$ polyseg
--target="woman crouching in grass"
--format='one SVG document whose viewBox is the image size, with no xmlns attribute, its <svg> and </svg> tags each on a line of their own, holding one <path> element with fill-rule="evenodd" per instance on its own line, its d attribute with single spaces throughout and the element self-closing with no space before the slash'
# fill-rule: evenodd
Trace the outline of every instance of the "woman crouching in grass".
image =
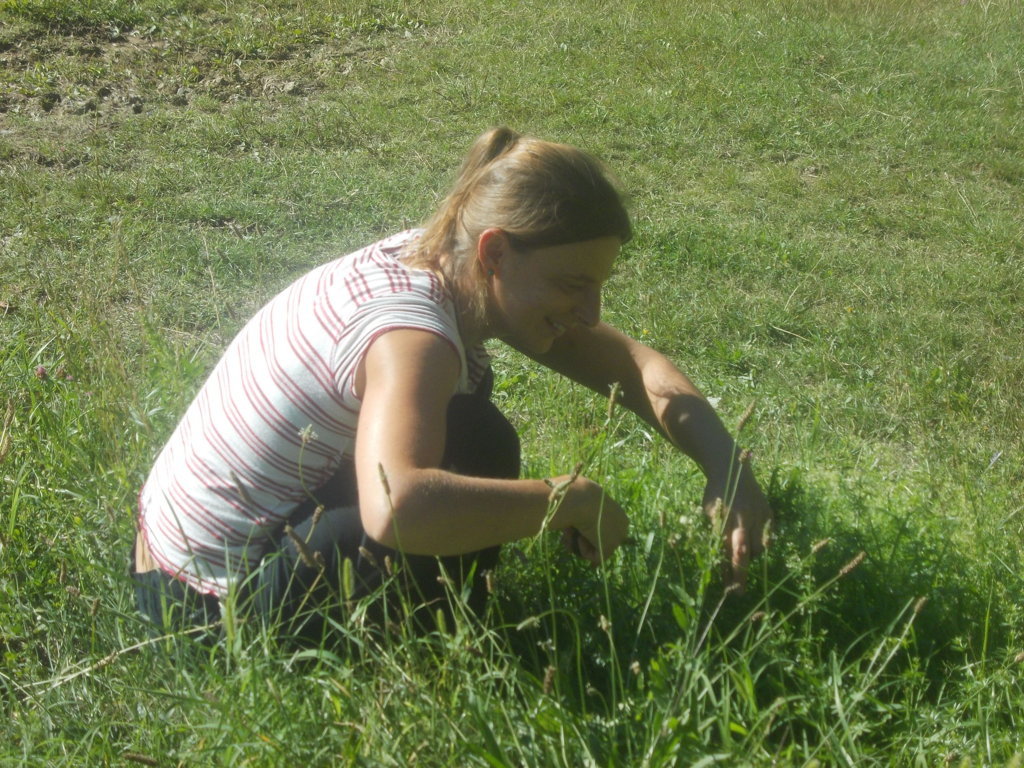
<svg viewBox="0 0 1024 768">
<path fill-rule="evenodd" d="M 489 399 L 493 375 L 482 342 L 495 338 L 605 396 L 618 383 L 623 403 L 696 461 L 706 476 L 705 507 L 727 497 L 725 541 L 736 581 L 742 586 L 748 559 L 758 553 L 769 507 L 751 471 L 713 410 L 687 377 L 660 354 L 599 321 L 601 293 L 622 244 L 632 237 L 629 217 L 603 165 L 578 149 L 534 139 L 501 127 L 477 138 L 452 190 L 426 228 L 400 233 L 316 269 L 293 283 L 257 313 L 235 338 L 162 450 L 141 492 L 134 572 L 140 609 L 164 631 L 214 624 L 222 601 L 232 594 L 247 611 L 316 642 L 346 601 L 375 591 L 384 580 L 411 605 L 426 605 L 431 613 L 448 605 L 441 572 L 476 612 L 485 602 L 484 574 L 496 565 L 500 545 L 554 528 L 577 554 L 596 565 L 609 558 L 626 537 L 628 522 L 622 507 L 584 475 L 519 480 L 519 442 L 515 431 Z M 550 513 L 552 485 L 561 488 L 561 503 Z"/>
</svg>

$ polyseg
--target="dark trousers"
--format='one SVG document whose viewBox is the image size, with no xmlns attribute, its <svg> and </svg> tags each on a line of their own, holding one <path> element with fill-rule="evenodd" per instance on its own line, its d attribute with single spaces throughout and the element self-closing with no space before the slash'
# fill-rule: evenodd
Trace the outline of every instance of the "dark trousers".
<svg viewBox="0 0 1024 768">
<path fill-rule="evenodd" d="M 291 536 L 282 529 L 256 571 L 246 575 L 239 590 L 241 613 L 267 622 L 283 634 L 317 642 L 330 633 L 330 625 L 365 598 L 361 606 L 371 624 L 404 619 L 411 610 L 417 628 L 433 628 L 439 611 L 449 628 L 459 605 L 481 614 L 487 599 L 486 574 L 498 565 L 499 547 L 455 556 L 404 555 L 367 537 L 360 521 L 354 469 L 347 463 L 332 480 L 313 494 L 315 498 L 302 504 L 290 518 Z M 517 478 L 520 470 L 520 444 L 514 428 L 484 394 L 455 395 L 448 406 L 445 450 L 441 469 L 476 477 Z M 202 595 L 158 570 L 134 576 L 139 609 L 163 630 L 188 629 L 215 622 L 219 617 L 219 603 L 214 597 Z"/>
</svg>

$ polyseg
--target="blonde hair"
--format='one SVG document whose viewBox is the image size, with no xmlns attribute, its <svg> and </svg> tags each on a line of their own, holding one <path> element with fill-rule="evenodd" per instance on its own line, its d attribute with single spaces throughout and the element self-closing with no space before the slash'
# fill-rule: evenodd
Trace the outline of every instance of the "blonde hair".
<svg viewBox="0 0 1024 768">
<path fill-rule="evenodd" d="M 442 277 L 462 311 L 477 319 L 483 319 L 487 282 L 475 257 L 479 235 L 489 227 L 503 230 L 514 248 L 530 249 L 585 241 L 613 235 L 625 244 L 632 236 L 631 222 L 620 193 L 609 172 L 599 160 L 576 148 L 521 135 L 503 126 L 486 132 L 475 141 L 464 160 L 453 187 L 408 254 L 406 262 L 415 267 L 430 269 Z"/>
</svg>

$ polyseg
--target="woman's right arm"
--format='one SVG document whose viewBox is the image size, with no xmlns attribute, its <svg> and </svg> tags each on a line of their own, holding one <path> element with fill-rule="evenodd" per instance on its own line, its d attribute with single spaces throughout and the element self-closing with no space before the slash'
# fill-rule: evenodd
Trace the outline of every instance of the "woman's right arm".
<svg viewBox="0 0 1024 768">
<path fill-rule="evenodd" d="M 467 477 L 439 469 L 445 442 L 447 405 L 456 387 L 460 362 L 453 347 L 435 334 L 403 328 L 383 334 L 369 348 L 356 383 L 363 396 L 356 441 L 356 466 L 362 523 L 369 537 L 410 554 L 457 555 L 536 535 L 548 514 L 551 489 L 544 480 L 512 480 Z M 597 563 L 609 556 L 625 537 L 628 524 L 624 511 L 594 482 L 580 476 L 566 487 L 563 500 L 547 526 L 554 530 L 577 529 L 587 544 L 578 549 L 585 558 Z M 554 478 L 555 485 L 570 478 Z"/>
</svg>

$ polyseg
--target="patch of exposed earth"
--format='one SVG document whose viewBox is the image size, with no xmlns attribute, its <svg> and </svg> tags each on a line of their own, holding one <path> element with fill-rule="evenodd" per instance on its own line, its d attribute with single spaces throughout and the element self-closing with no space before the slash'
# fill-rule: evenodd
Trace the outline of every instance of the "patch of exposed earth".
<svg viewBox="0 0 1024 768">
<path fill-rule="evenodd" d="M 207 109 L 211 105 L 272 97 L 304 97 L 323 89 L 325 83 L 347 75 L 357 66 L 386 66 L 394 46 L 413 37 L 411 30 L 402 32 L 326 42 L 307 47 L 273 51 L 263 56 L 238 56 L 229 50 L 218 50 L 137 32 L 108 34 L 64 34 L 41 31 L 15 36 L 0 33 L 0 124 L 6 115 L 26 115 L 34 118 L 141 113 L 157 107 L 187 107 L 199 98 Z"/>
</svg>

